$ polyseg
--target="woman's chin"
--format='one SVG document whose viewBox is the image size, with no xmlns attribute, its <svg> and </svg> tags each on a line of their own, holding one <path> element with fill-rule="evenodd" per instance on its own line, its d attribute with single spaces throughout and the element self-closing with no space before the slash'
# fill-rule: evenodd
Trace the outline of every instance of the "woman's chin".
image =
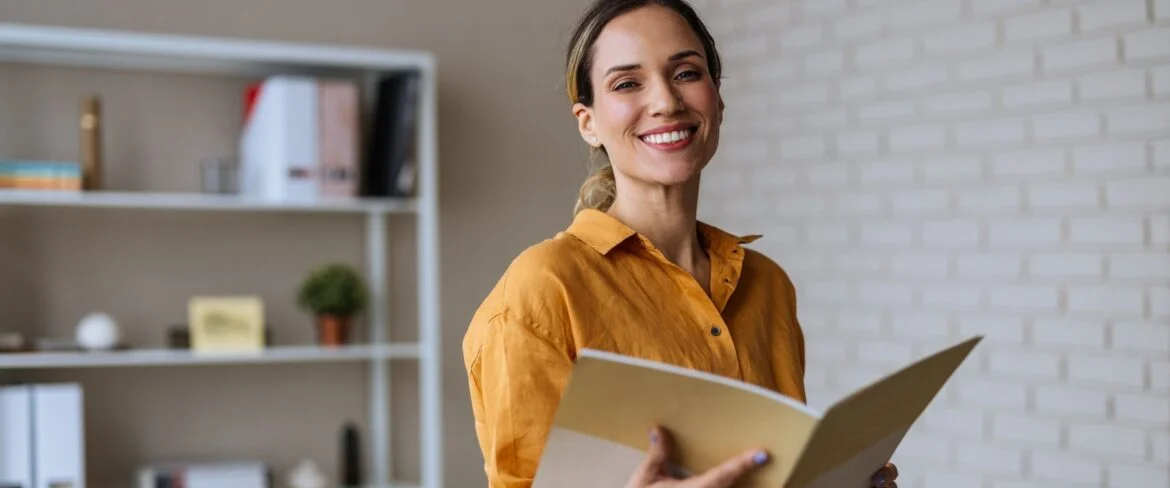
<svg viewBox="0 0 1170 488">
<path fill-rule="evenodd" d="M 668 187 L 679 187 L 684 186 L 697 179 L 699 175 L 697 168 L 677 171 L 661 172 L 646 175 L 646 181 L 659 186 Z"/>
</svg>

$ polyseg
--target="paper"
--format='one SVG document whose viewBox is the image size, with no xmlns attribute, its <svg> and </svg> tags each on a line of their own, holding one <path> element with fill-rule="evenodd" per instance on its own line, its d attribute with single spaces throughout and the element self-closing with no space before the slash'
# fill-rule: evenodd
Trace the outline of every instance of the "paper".
<svg viewBox="0 0 1170 488">
<path fill-rule="evenodd" d="M 842 399 L 822 413 L 783 395 L 732 379 L 655 362 L 589 349 L 582 349 L 556 415 L 534 482 L 534 488 L 577 488 L 624 485 L 636 466 L 645 458 L 649 428 L 659 424 L 671 432 L 673 439 L 672 460 L 688 472 L 700 473 L 752 448 L 765 448 L 772 454 L 772 461 L 741 479 L 740 488 L 869 488 L 871 476 L 889 460 L 909 429 L 982 338 L 977 336 L 914 363 Z"/>
</svg>

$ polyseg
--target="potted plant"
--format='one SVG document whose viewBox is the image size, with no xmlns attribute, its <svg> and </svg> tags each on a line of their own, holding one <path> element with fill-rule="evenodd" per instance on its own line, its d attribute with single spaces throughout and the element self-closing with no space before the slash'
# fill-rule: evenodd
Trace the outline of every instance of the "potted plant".
<svg viewBox="0 0 1170 488">
<path fill-rule="evenodd" d="M 348 342 L 349 330 L 353 317 L 365 310 L 368 298 L 363 280 L 353 268 L 345 264 L 331 263 L 312 270 L 302 283 L 298 292 L 297 301 L 299 306 L 313 315 L 316 322 L 319 343 L 328 346 L 342 345 Z"/>
</svg>

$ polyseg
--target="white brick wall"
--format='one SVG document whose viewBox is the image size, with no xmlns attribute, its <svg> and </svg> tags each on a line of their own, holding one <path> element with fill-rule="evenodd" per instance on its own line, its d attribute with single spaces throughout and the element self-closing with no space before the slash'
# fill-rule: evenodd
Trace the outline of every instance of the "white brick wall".
<svg viewBox="0 0 1170 488">
<path fill-rule="evenodd" d="M 823 406 L 904 363 L 976 333 L 986 340 L 916 425 L 895 457 L 907 488 L 1021 488 L 1025 487 L 1152 488 L 1170 484 L 1170 0 L 696 0 L 725 54 L 727 110 L 721 148 L 704 181 L 701 217 L 738 232 L 765 234 L 753 246 L 780 262 L 796 281 L 809 352 L 808 388 L 812 405 Z"/>
</svg>

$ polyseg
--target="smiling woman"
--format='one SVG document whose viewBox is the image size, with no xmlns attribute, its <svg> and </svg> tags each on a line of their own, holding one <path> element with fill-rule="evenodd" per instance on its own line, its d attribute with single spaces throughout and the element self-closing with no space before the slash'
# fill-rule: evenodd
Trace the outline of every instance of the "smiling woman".
<svg viewBox="0 0 1170 488">
<path fill-rule="evenodd" d="M 603 2 L 596 2 L 579 25 L 569 51 L 566 76 L 568 95 L 582 135 L 602 159 L 609 159 L 583 185 L 576 211 L 588 208 L 607 210 L 614 200 L 617 179 L 648 180 L 686 192 L 687 186 L 677 187 L 680 180 L 698 186 L 697 174 L 712 157 L 718 144 L 723 105 L 718 89 L 721 72 L 721 62 L 713 40 L 703 23 L 689 6 L 681 2 Z M 687 149 L 687 154 L 646 160 L 642 170 L 634 166 L 614 168 L 609 164 L 638 163 L 638 148 L 670 153 Z M 675 43 L 663 44 L 660 39 L 675 39 Z M 600 79 L 593 79 L 601 69 Z M 632 139 L 623 144 L 622 137 Z"/>
<path fill-rule="evenodd" d="M 714 40 L 692 8 L 681 0 L 597 0 L 586 12 L 573 35 L 566 62 L 566 89 L 580 135 L 604 164 L 583 183 L 572 222 L 566 230 L 532 246 L 516 257 L 475 313 L 464 338 L 463 347 L 477 434 L 491 488 L 530 488 L 560 398 L 580 348 L 598 349 L 731 377 L 804 401 L 804 339 L 796 314 L 796 292 L 786 273 L 773 260 L 744 246 L 758 236 L 736 236 L 696 219 L 701 174 L 717 150 L 724 106 L 719 89 L 721 66 Z M 768 453 L 748 450 L 705 473 L 681 480 L 670 474 L 669 432 L 648 425 L 649 454 L 636 472 L 630 473 L 627 488 L 725 488 L 768 459 Z M 889 464 L 874 475 L 875 487 L 895 487 L 896 470 Z"/>
</svg>

